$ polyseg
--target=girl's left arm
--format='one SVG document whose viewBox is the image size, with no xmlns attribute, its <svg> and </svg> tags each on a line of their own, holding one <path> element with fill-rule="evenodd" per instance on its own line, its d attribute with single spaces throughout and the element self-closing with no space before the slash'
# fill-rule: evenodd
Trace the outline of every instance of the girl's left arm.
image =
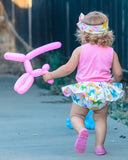
<svg viewBox="0 0 128 160">
<path fill-rule="evenodd" d="M 76 48 L 73 52 L 71 57 L 68 62 L 57 69 L 51 72 L 47 72 L 43 74 L 43 78 L 46 83 L 48 80 L 49 80 L 58 78 L 66 76 L 72 73 L 76 68 L 78 66 L 80 54 L 81 52 L 81 47 L 77 47 L 79 48 Z"/>
</svg>

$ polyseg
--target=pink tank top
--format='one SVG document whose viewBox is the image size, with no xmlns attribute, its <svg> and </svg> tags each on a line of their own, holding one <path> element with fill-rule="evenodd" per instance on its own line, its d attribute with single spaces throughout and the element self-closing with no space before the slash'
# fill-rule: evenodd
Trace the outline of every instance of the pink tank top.
<svg viewBox="0 0 128 160">
<path fill-rule="evenodd" d="M 110 70 L 112 66 L 113 58 L 113 48 L 109 47 L 103 47 L 96 45 L 92 45 L 88 43 L 84 45 L 82 45 L 82 50 L 77 70 L 76 79 L 79 82 L 84 82 L 88 81 L 95 82 L 110 82 L 111 78 L 111 70 Z"/>
</svg>

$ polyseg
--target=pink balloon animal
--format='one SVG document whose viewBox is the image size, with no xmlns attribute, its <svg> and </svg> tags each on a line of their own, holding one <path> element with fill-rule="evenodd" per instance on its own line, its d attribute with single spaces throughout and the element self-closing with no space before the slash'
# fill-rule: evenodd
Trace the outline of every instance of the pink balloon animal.
<svg viewBox="0 0 128 160">
<path fill-rule="evenodd" d="M 61 47 L 61 43 L 59 42 L 54 42 L 49 44 L 48 44 L 40 47 L 30 52 L 26 55 L 19 53 L 12 53 L 8 52 L 4 54 L 4 58 L 7 60 L 17 61 L 19 62 L 23 62 L 24 64 L 24 68 L 25 66 L 26 73 L 23 74 L 16 82 L 14 86 L 14 89 L 17 93 L 22 94 L 23 94 L 29 90 L 29 89 L 32 85 L 34 81 L 34 77 L 37 77 L 43 75 L 43 73 L 47 72 L 50 68 L 51 67 L 47 64 L 44 64 L 42 67 L 42 69 L 37 69 L 33 70 L 30 60 L 39 55 L 45 52 L 56 49 Z M 48 83 L 53 84 L 54 80 L 49 80 Z"/>
</svg>

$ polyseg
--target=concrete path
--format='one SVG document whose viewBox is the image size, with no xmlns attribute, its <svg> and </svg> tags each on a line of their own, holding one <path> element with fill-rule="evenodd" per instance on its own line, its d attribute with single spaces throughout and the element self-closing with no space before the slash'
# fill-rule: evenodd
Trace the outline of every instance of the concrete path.
<svg viewBox="0 0 128 160">
<path fill-rule="evenodd" d="M 66 120 L 69 116 L 71 104 L 69 103 L 64 103 L 66 97 L 50 95 L 49 91 L 44 90 L 40 89 L 34 85 L 32 87 L 28 92 L 23 95 L 19 95 L 13 91 L 13 86 L 18 77 L 7 75 L 0 75 L 0 160 L 128 160 L 128 127 L 115 121 L 108 117 L 108 132 L 105 145 L 106 149 L 108 153 L 104 156 L 96 156 L 94 153 L 94 145 L 95 137 L 94 130 L 89 130 L 89 135 L 86 152 L 83 154 L 77 154 L 74 149 L 74 145 L 77 135 L 75 131 L 66 127 Z"/>
</svg>

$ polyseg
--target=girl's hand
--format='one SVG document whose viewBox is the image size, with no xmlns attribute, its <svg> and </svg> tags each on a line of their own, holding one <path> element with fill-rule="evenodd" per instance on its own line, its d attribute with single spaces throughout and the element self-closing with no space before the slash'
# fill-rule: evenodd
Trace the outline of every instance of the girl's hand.
<svg viewBox="0 0 128 160">
<path fill-rule="evenodd" d="M 43 74 L 43 78 L 46 83 L 48 80 L 52 80 L 53 78 L 52 77 L 52 73 L 51 72 L 47 72 Z"/>
<path fill-rule="evenodd" d="M 115 78 L 113 76 L 111 79 L 111 83 L 115 83 Z"/>
</svg>

